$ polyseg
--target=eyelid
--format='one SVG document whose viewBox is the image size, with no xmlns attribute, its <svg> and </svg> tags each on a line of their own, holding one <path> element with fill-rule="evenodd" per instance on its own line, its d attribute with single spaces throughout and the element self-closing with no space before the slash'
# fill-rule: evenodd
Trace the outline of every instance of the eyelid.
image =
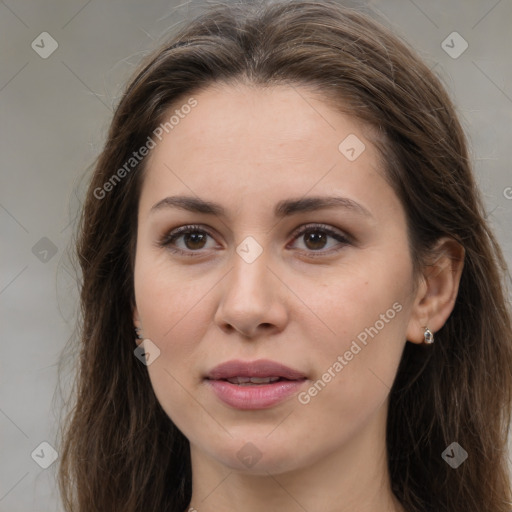
<svg viewBox="0 0 512 512">
<path fill-rule="evenodd" d="M 353 237 L 344 231 L 338 229 L 328 224 L 317 223 L 313 223 L 309 223 L 303 224 L 296 228 L 289 236 L 294 238 L 294 240 L 300 235 L 301 235 L 308 231 L 314 231 L 315 229 L 321 231 L 325 231 L 329 236 L 338 237 L 344 240 L 348 243 L 354 243 Z"/>
<path fill-rule="evenodd" d="M 335 239 L 338 243 L 336 246 L 326 250 L 322 249 L 316 251 L 304 249 L 299 250 L 302 254 L 306 254 L 308 258 L 315 258 L 328 257 L 336 254 L 349 245 L 353 245 L 354 241 L 353 237 L 345 232 L 326 224 L 318 223 L 306 223 L 295 229 L 290 236 L 292 237 L 292 243 L 299 239 L 301 235 L 303 235 L 310 231 L 323 231 L 330 237 Z"/>
<path fill-rule="evenodd" d="M 178 253 L 187 256 L 196 257 L 204 254 L 205 250 L 184 250 L 172 246 L 171 242 L 183 235 L 192 232 L 202 232 L 215 239 L 209 228 L 196 224 L 180 226 L 165 233 L 158 242 L 157 245 L 167 249 L 174 253 Z M 288 237 L 292 237 L 292 243 L 296 241 L 300 236 L 310 231 L 324 231 L 328 236 L 337 240 L 341 246 L 352 245 L 354 241 L 353 237 L 345 232 L 326 224 L 318 223 L 306 223 L 297 227 Z M 326 256 L 337 252 L 342 249 L 338 247 L 327 250 L 300 250 L 301 252 L 313 257 Z"/>
<path fill-rule="evenodd" d="M 171 242 L 183 235 L 184 235 L 190 232 L 201 232 L 205 233 L 212 238 L 214 238 L 210 230 L 201 225 L 193 224 L 181 226 L 168 231 L 161 237 L 157 243 L 159 247 L 167 248 L 173 252 L 185 254 L 197 253 L 198 256 L 201 251 L 183 250 L 175 247 L 171 248 Z"/>
</svg>

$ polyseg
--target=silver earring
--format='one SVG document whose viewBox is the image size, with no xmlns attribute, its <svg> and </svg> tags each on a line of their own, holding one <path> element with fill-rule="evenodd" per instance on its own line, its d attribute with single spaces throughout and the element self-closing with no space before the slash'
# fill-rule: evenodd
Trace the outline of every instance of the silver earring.
<svg viewBox="0 0 512 512">
<path fill-rule="evenodd" d="M 141 332 L 141 328 L 135 327 L 135 331 L 137 339 L 142 339 Z"/>
<path fill-rule="evenodd" d="M 424 342 L 427 344 L 433 344 L 434 342 L 434 336 L 431 330 L 426 327 L 425 326 L 424 335 Z"/>
</svg>

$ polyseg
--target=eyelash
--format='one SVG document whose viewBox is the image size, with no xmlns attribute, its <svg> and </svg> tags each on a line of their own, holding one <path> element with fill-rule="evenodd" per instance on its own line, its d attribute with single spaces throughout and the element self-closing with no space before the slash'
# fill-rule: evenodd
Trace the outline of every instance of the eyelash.
<svg viewBox="0 0 512 512">
<path fill-rule="evenodd" d="M 308 256 L 319 257 L 336 253 L 341 250 L 346 246 L 351 244 L 350 237 L 343 235 L 326 225 L 314 223 L 299 227 L 292 235 L 294 241 L 307 233 L 322 232 L 335 239 L 341 244 L 341 247 L 325 251 L 321 250 L 316 251 L 312 250 L 306 251 Z M 166 233 L 158 243 L 159 246 L 167 249 L 174 253 L 190 257 L 199 257 L 201 250 L 182 250 L 170 245 L 183 235 L 194 233 L 198 233 L 205 234 L 213 238 L 210 233 L 199 225 L 186 225 Z"/>
</svg>

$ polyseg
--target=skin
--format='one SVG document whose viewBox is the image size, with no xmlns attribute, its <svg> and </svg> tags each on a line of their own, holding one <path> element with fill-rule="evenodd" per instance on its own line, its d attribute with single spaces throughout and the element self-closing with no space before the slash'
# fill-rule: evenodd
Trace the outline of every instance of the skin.
<svg viewBox="0 0 512 512">
<path fill-rule="evenodd" d="M 435 333 L 444 324 L 453 307 L 461 271 L 461 249 L 449 240 L 441 240 L 434 265 L 415 277 L 408 247 L 405 214 L 399 199 L 383 177 L 382 163 L 365 127 L 354 118 L 336 112 L 305 86 L 264 88 L 222 84 L 193 95 L 199 104 L 154 147 L 149 158 L 140 199 L 134 284 L 136 299 L 133 323 L 160 349 L 160 355 L 147 367 L 154 391 L 164 410 L 190 441 L 194 486 L 189 510 L 205 512 L 280 510 L 285 511 L 404 511 L 391 492 L 386 457 L 385 432 L 389 394 L 406 341 L 422 343 L 425 324 Z M 215 396 L 202 377 L 215 366 L 230 359 L 254 360 L 268 358 L 304 372 L 308 378 L 300 391 L 307 391 L 350 347 L 353 340 L 397 303 L 402 307 L 307 405 L 299 402 L 296 395 L 265 410 L 243 411 L 229 407 Z M 273 216 L 274 205 L 280 200 L 313 196 L 339 195 L 357 202 L 369 212 L 368 216 L 347 208 L 322 209 L 278 219 Z M 172 207 L 150 210 L 165 197 L 182 194 L 221 203 L 227 216 L 191 212 Z M 177 238 L 173 246 L 198 256 L 179 255 L 157 244 L 170 230 L 196 223 L 210 234 L 204 240 Z M 350 239 L 345 245 L 320 230 L 321 242 L 305 235 L 293 236 L 294 229 L 319 222 Z M 337 147 L 350 134 L 355 134 L 367 148 L 352 162 Z M 249 264 L 235 250 L 247 236 L 252 236 L 264 251 Z M 236 455 L 250 441 L 262 457 L 249 468 Z"/>
</svg>

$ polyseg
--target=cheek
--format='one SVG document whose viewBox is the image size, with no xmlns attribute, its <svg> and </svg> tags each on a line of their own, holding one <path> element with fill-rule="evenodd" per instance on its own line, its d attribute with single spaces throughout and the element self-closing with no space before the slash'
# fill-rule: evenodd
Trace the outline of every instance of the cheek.
<svg viewBox="0 0 512 512">
<path fill-rule="evenodd" d="M 321 279 L 314 277 L 308 280 L 295 279 L 295 290 L 298 296 L 303 297 L 312 314 L 297 320 L 300 324 L 307 317 L 309 325 L 316 324 L 330 341 L 327 345 L 337 349 L 342 348 L 359 334 L 376 323 L 381 336 L 386 334 L 391 337 L 401 331 L 406 324 L 402 321 L 405 313 L 398 314 L 397 308 L 405 311 L 408 303 L 411 299 L 411 282 L 412 268 L 409 259 L 392 251 L 370 250 L 363 254 L 356 254 L 343 264 L 324 274 Z M 327 346 L 321 343 L 317 347 Z M 393 308 L 394 303 L 400 304 Z"/>
<path fill-rule="evenodd" d="M 137 308 L 144 326 L 145 335 L 155 342 L 166 343 L 166 340 L 176 337 L 176 333 L 190 320 L 190 314 L 195 315 L 195 306 L 206 296 L 208 289 L 204 279 L 198 279 L 191 275 L 189 269 L 170 264 L 170 258 L 165 250 L 158 249 L 158 253 L 148 248 L 138 249 L 135 267 L 134 283 Z"/>
<path fill-rule="evenodd" d="M 314 343 L 315 364 L 317 384 L 303 401 L 316 401 L 319 415 L 328 402 L 344 416 L 349 411 L 352 418 L 366 414 L 383 402 L 392 385 L 405 343 L 405 334 L 408 322 L 411 280 L 410 275 L 411 269 L 409 260 L 395 254 L 392 258 L 366 258 L 357 265 L 351 265 L 343 275 L 324 283 L 318 288 L 309 290 L 311 309 L 318 312 L 322 322 L 311 320 L 306 337 Z M 302 293 L 306 294 L 307 290 L 303 288 Z"/>
<path fill-rule="evenodd" d="M 144 336 L 152 341 L 160 351 L 159 357 L 147 368 L 156 394 L 167 412 L 171 409 L 164 404 L 180 403 L 181 397 L 180 384 L 189 386 L 192 378 L 198 377 L 191 374 L 191 369 L 197 368 L 197 360 L 205 355 L 199 354 L 200 342 L 204 336 L 212 317 L 211 306 L 208 301 L 208 291 L 214 284 L 213 278 L 193 279 L 185 270 L 170 266 L 165 257 L 156 257 L 142 251 L 135 264 L 135 293 L 138 312 L 144 328 Z"/>
<path fill-rule="evenodd" d="M 153 390 L 163 409 L 180 430 L 189 433 L 190 425 L 200 420 L 206 424 L 210 421 L 197 401 L 191 398 L 196 392 L 194 385 L 197 379 L 197 362 L 207 359 L 207 355 L 202 353 L 200 341 L 204 336 L 212 315 L 206 291 L 212 288 L 200 280 L 186 279 L 185 274 L 171 271 L 168 265 L 164 271 L 163 265 L 153 264 L 144 265 L 142 258 L 135 272 L 135 286 L 138 312 L 143 323 L 145 337 L 150 339 L 160 350 L 160 355 L 147 368 Z"/>
</svg>

